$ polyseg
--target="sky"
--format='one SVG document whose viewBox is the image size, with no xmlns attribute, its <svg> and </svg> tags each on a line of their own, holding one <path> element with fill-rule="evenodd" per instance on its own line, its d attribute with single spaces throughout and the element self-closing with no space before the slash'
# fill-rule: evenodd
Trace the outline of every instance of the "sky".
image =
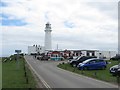
<svg viewBox="0 0 120 90">
<path fill-rule="evenodd" d="M 14 54 L 16 49 L 20 49 L 21 50 L 25 53 L 27 53 L 27 50 L 28 46 L 33 45 L 35 44 L 44 46 L 44 41 L 45 31 L 44 33 L 45 28 L 45 24 L 50 21 L 52 28 L 52 48 L 54 51 L 57 47 L 57 43 L 58 44 L 58 48 L 63 50 L 65 49 L 80 50 L 84 49 L 97 50 L 101 50 L 105 51 L 109 50 L 113 51 L 117 51 L 118 47 L 118 1 L 120 0 L 1 0 L 0 3 L 0 29 L 1 27 L 0 34 L 1 41 L 0 46 L 1 51 L 0 56 L 5 56 L 9 55 Z"/>
</svg>

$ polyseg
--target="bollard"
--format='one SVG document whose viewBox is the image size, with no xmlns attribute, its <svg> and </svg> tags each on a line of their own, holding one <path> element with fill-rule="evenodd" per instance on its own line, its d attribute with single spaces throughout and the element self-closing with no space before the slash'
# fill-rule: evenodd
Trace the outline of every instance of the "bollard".
<svg viewBox="0 0 120 90">
<path fill-rule="evenodd" d="M 81 70 L 81 74 L 84 74 L 83 69 Z"/>
<path fill-rule="evenodd" d="M 65 69 L 67 69 L 67 66 L 65 66 Z"/>
<path fill-rule="evenodd" d="M 85 69 L 81 68 L 81 74 L 84 74 L 83 70 Z"/>
<path fill-rule="evenodd" d="M 26 82 L 28 85 L 28 77 L 26 77 Z"/>
<path fill-rule="evenodd" d="M 117 81 L 119 89 L 120 89 L 120 77 L 118 75 L 117 77 Z"/>
<path fill-rule="evenodd" d="M 24 74 L 25 76 L 26 78 L 26 70 Z"/>
<path fill-rule="evenodd" d="M 75 66 L 73 69 L 73 72 L 75 72 Z"/>
<path fill-rule="evenodd" d="M 24 75 L 26 80 L 26 84 L 28 84 L 28 80 L 26 68 L 25 61 L 24 62 Z"/>
<path fill-rule="evenodd" d="M 94 76 L 97 77 L 97 72 L 94 72 Z"/>
</svg>

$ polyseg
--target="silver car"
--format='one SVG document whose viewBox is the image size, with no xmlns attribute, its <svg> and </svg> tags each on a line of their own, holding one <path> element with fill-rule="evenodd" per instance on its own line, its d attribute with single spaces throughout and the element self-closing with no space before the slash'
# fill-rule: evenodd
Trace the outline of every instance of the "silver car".
<svg viewBox="0 0 120 90">
<path fill-rule="evenodd" d="M 115 65 L 110 68 L 110 73 L 114 76 L 119 76 L 120 74 L 120 66 L 119 65 Z"/>
</svg>

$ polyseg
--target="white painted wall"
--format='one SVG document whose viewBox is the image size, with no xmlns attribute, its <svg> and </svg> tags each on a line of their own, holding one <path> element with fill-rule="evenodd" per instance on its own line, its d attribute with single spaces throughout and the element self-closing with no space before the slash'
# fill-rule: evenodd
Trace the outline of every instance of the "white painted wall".
<svg viewBox="0 0 120 90">
<path fill-rule="evenodd" d="M 87 56 L 86 51 L 81 51 L 82 55 L 82 56 L 86 56 L 86 54 Z"/>
<path fill-rule="evenodd" d="M 28 46 L 28 55 L 30 55 L 32 53 L 36 53 L 36 47 L 30 46 Z"/>
<path fill-rule="evenodd" d="M 97 51 L 97 56 L 98 58 L 105 57 L 108 59 L 109 59 L 114 56 L 116 56 L 117 52 L 115 51 L 99 51 L 98 53 Z M 102 55 L 99 54 L 100 52 L 101 54 Z"/>
<path fill-rule="evenodd" d="M 44 53 L 45 52 L 45 48 L 43 46 L 37 45 L 37 47 L 35 46 L 28 46 L 28 55 L 30 55 L 32 53 L 39 53 L 37 52 L 41 53 Z"/>
<path fill-rule="evenodd" d="M 95 51 L 95 57 L 96 55 L 98 59 L 99 57 L 99 51 Z"/>
</svg>

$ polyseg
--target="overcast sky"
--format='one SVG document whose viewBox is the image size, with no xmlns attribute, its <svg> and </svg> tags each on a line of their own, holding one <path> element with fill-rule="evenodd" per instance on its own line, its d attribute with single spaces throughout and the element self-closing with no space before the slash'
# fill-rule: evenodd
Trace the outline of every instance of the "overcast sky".
<svg viewBox="0 0 120 90">
<path fill-rule="evenodd" d="M 117 51 L 118 37 L 118 0 L 2 0 L 0 3 L 1 12 L 0 13 L 0 22 L 2 30 L 0 37 L 2 38 L 0 47 L 2 51 L 3 56 L 9 55 L 14 53 L 15 49 L 20 49 L 24 52 L 27 52 L 27 48 L 29 45 L 38 44 L 44 46 L 44 39 L 45 31 L 44 33 L 45 25 L 48 21 L 51 23 L 52 29 L 52 49 L 56 49 L 58 43 L 59 49 L 87 49 L 108 50 L 112 50 Z"/>
</svg>

